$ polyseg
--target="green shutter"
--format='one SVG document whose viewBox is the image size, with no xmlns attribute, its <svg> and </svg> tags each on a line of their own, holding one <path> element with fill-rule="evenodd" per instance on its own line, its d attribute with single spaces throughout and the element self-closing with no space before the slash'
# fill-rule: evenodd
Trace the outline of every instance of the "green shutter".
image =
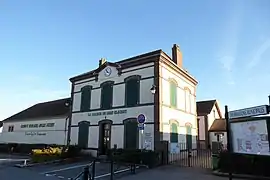
<svg viewBox="0 0 270 180">
<path fill-rule="evenodd" d="M 126 104 L 128 107 L 132 107 L 137 105 L 139 101 L 139 82 L 137 78 L 135 78 L 128 80 L 126 83 Z"/>
<path fill-rule="evenodd" d="M 174 107 L 177 107 L 177 86 L 174 82 L 170 82 L 170 105 Z"/>
<path fill-rule="evenodd" d="M 101 94 L 101 108 L 104 109 L 110 109 L 112 107 L 113 93 L 113 87 L 111 83 L 106 83 L 108 84 L 104 84 L 102 87 Z"/>
<path fill-rule="evenodd" d="M 136 120 L 131 120 L 124 123 L 124 148 L 131 149 L 137 149 L 138 147 L 138 139 L 139 135 L 138 133 L 137 124 Z"/>
<path fill-rule="evenodd" d="M 86 86 L 82 88 L 81 93 L 81 108 L 80 106 L 81 111 L 83 111 L 84 112 L 89 110 L 90 109 L 91 99 L 91 88 L 90 86 Z"/>
<path fill-rule="evenodd" d="M 172 124 L 171 125 L 170 142 L 172 143 L 178 143 L 178 128 L 176 124 L 174 123 Z"/>
<path fill-rule="evenodd" d="M 186 126 L 186 141 L 187 147 L 188 149 L 192 149 L 192 127 L 190 126 Z"/>
</svg>

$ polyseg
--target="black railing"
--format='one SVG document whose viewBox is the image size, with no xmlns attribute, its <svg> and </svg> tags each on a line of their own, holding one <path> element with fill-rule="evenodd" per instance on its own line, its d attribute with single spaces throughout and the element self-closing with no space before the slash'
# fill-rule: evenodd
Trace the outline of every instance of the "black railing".
<svg viewBox="0 0 270 180">
<path fill-rule="evenodd" d="M 96 164 L 97 160 L 94 160 L 88 165 L 84 167 L 83 171 L 78 174 L 78 175 L 73 178 L 70 179 L 72 180 L 93 180 L 95 179 L 96 169 Z M 110 180 L 113 180 L 115 175 L 116 174 L 120 172 L 119 167 L 121 166 L 121 162 L 120 164 L 112 160 L 110 160 L 110 175 L 107 176 L 110 176 Z M 136 164 L 129 164 L 128 167 L 129 167 L 129 171 L 133 174 L 135 174 L 135 171 L 137 167 Z"/>
<path fill-rule="evenodd" d="M 79 180 L 77 179 L 84 180 L 94 180 L 95 176 L 95 170 L 96 160 L 93 161 L 88 165 L 84 168 L 84 170 L 78 174 L 78 175 L 73 178 L 70 179 L 72 180 Z M 91 168 L 91 172 L 90 170 Z"/>
</svg>

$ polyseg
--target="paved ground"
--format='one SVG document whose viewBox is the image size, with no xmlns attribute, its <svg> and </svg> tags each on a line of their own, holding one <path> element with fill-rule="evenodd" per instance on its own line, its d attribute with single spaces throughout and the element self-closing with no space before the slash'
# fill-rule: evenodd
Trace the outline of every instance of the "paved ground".
<svg viewBox="0 0 270 180">
<path fill-rule="evenodd" d="M 73 178 L 77 175 L 82 172 L 85 166 L 89 165 L 89 161 L 84 161 L 86 162 L 81 162 L 65 164 L 60 164 L 40 165 L 32 167 L 19 168 L 13 166 L 18 162 L 12 162 L 4 164 L 0 168 L 0 179 L 3 180 L 15 180 L 19 179 L 28 180 L 34 180 L 38 179 L 39 180 L 43 180 L 44 178 L 47 180 L 51 180 L 60 179 L 67 180 Z M 98 179 L 103 180 L 110 179 L 110 175 L 111 167 L 109 163 L 101 163 L 97 162 L 96 165 L 95 177 Z M 131 174 L 128 166 L 114 166 L 114 172 L 116 172 L 115 178 L 116 177 L 117 178 L 125 176 Z"/>
<path fill-rule="evenodd" d="M 204 169 L 187 168 L 172 166 L 162 166 L 164 167 L 157 168 L 142 172 L 134 174 L 135 175 L 126 176 L 119 179 L 122 180 L 166 180 L 164 179 L 171 180 L 179 180 L 177 179 L 186 180 L 228 180 L 228 177 L 220 177 L 212 175 L 210 171 L 202 170 Z M 240 180 L 242 179 L 237 179 Z"/>
<path fill-rule="evenodd" d="M 41 165 L 33 167 L 19 168 L 12 166 L 18 162 L 12 161 L 7 163 L 3 163 L 4 160 L 10 158 L 14 160 L 19 159 L 24 159 L 20 156 L 11 156 L 7 157 L 0 155 L 0 180 L 16 180 L 20 179 L 27 180 L 55 180 L 60 179 L 67 180 L 73 178 L 82 171 L 85 166 L 89 164 L 87 161 L 83 162 L 72 163 L 66 164 L 61 164 Z M 158 168 L 150 170 L 138 169 L 134 175 L 130 173 L 128 166 L 122 166 L 115 169 L 115 179 L 128 180 L 149 180 L 153 179 L 158 180 L 170 179 L 201 180 L 201 179 L 208 180 L 225 180 L 229 178 L 219 177 L 212 175 L 210 171 L 203 170 L 202 168 L 198 169 L 192 168 L 188 168 L 173 166 L 165 166 Z M 105 180 L 110 179 L 110 164 L 106 163 L 96 163 L 96 173 L 95 177 L 99 180 Z"/>
</svg>

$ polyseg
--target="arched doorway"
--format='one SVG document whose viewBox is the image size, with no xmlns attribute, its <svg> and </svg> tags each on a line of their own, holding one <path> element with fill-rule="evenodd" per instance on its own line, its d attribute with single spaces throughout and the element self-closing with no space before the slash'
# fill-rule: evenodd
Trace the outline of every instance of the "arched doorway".
<svg viewBox="0 0 270 180">
<path fill-rule="evenodd" d="M 111 147 L 111 129 L 112 121 L 110 120 L 101 120 L 103 121 L 99 121 L 99 155 L 105 155 L 109 152 L 108 151 Z"/>
</svg>

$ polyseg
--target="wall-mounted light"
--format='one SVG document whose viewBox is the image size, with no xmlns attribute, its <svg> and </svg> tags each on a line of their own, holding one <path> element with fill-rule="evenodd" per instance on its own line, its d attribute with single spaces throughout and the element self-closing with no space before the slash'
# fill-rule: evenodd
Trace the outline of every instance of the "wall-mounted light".
<svg viewBox="0 0 270 180">
<path fill-rule="evenodd" d="M 150 90 L 152 94 L 155 94 L 156 90 L 156 86 L 154 85 L 153 84 Z"/>
</svg>

